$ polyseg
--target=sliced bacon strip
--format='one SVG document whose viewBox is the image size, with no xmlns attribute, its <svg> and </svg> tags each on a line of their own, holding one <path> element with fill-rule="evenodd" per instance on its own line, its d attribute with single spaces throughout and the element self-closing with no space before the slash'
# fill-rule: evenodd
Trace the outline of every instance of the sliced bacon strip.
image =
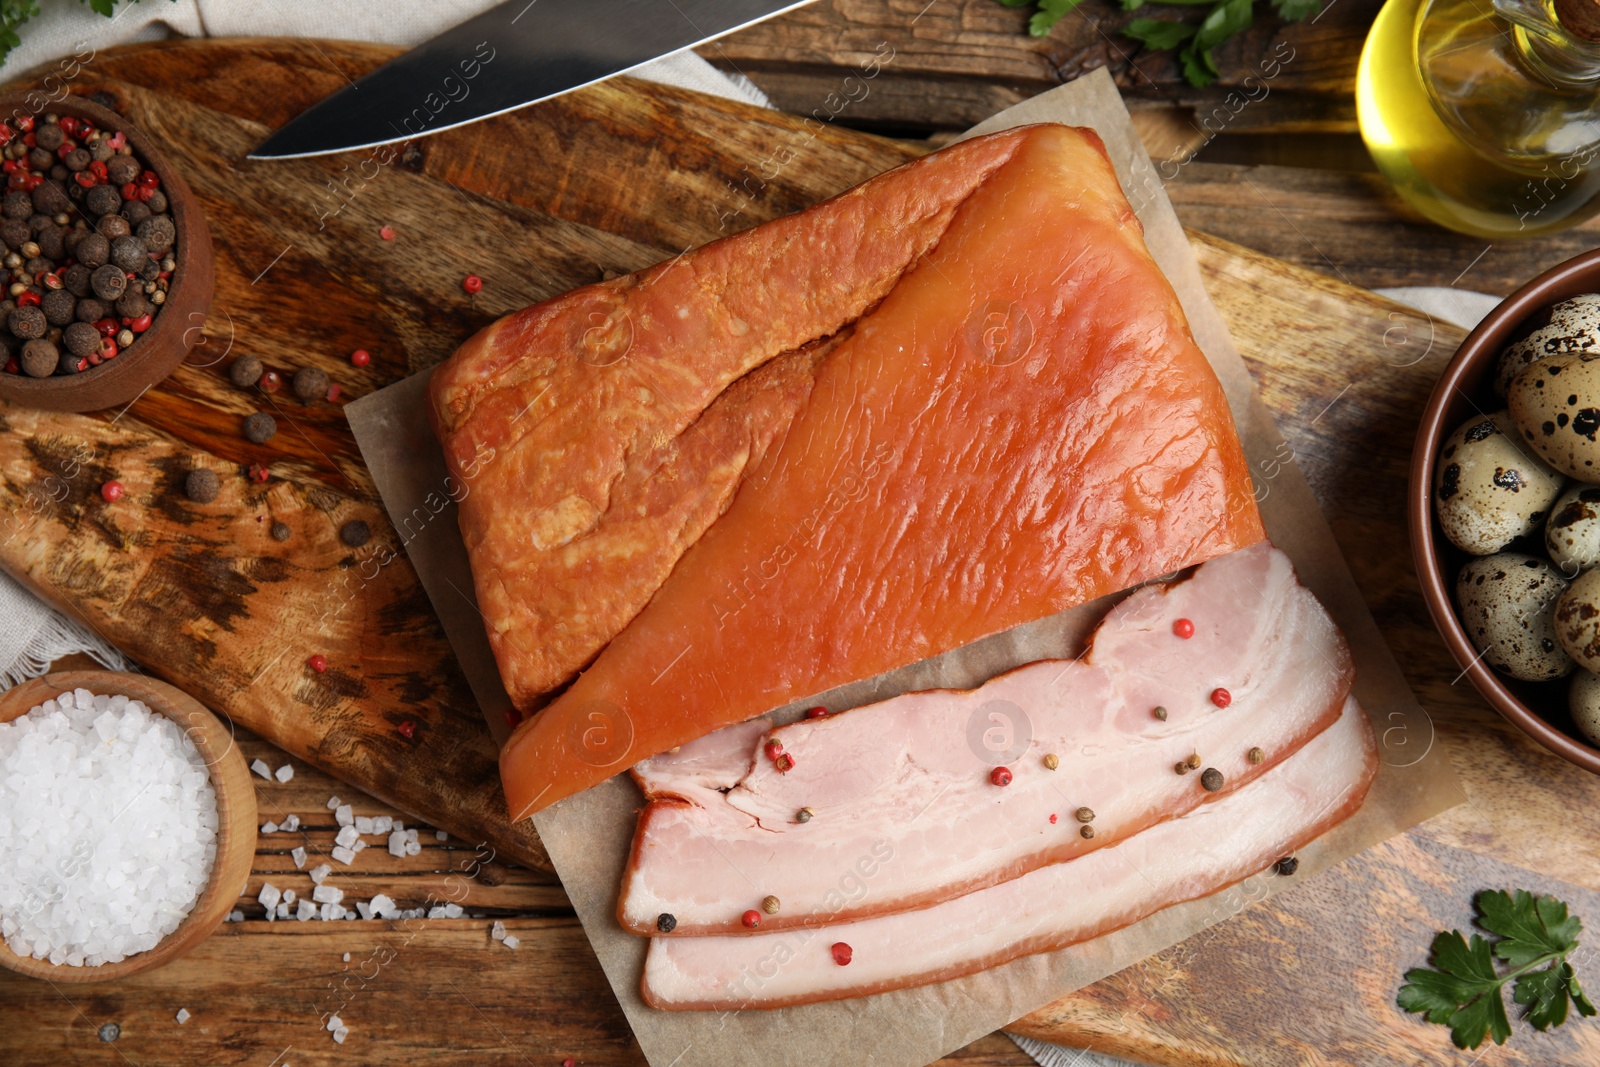
<svg viewBox="0 0 1600 1067">
<path fill-rule="evenodd" d="M 861 996 L 960 977 L 1031 954 L 1054 950 L 1114 931 L 1174 904 L 1214 893 L 1259 871 L 1330 829 L 1359 808 L 1378 769 L 1376 746 L 1366 714 L 1351 697 L 1338 722 L 1253 784 L 1118 844 L 931 907 L 830 926 L 743 937 L 653 938 L 642 979 L 643 998 L 656 1009 L 682 1010 L 768 1008 Z M 893 870 L 900 857 L 899 845 L 889 845 L 865 858 L 879 874 Z M 836 964 L 832 948 L 840 942 L 851 947 L 849 965 Z M 876 876 L 863 876 L 864 892 L 876 892 Z"/>
<path fill-rule="evenodd" d="M 1183 581 L 1143 587 L 1113 609 L 1095 631 L 1090 652 L 1078 661 L 1042 661 L 1019 668 L 974 690 L 912 693 L 830 717 L 772 729 L 760 720 L 731 727 L 635 767 L 647 797 L 619 900 L 619 919 L 630 931 L 654 935 L 659 913 L 675 915 L 677 936 L 741 933 L 740 915 L 771 892 L 784 900 L 783 912 L 763 919 L 763 930 L 824 924 L 936 903 L 1114 843 L 1258 777 L 1335 722 L 1353 681 L 1353 664 L 1341 633 L 1280 550 L 1264 543 L 1204 563 Z M 896 859 L 873 878 L 871 893 L 853 895 L 854 863 L 892 841 Z M 1206 792 L 1199 770 L 1180 776 L 1174 766 L 1194 752 L 1225 777 L 1222 791 Z M 1018 747 L 1006 763 L 1014 779 L 1004 789 L 991 783 L 986 744 Z M 784 774 L 761 751 L 768 737 L 781 744 L 795 766 Z M 1073 813 L 1083 806 L 1094 811 L 1093 839 L 1083 838 Z M 1188 640 L 1173 633 L 1179 619 L 1195 628 Z M 1223 709 L 1211 697 L 1220 686 L 1232 697 Z M 815 812 L 805 824 L 795 820 L 802 806 Z M 1047 752 L 1060 761 L 1054 772 L 1043 764 Z"/>
</svg>

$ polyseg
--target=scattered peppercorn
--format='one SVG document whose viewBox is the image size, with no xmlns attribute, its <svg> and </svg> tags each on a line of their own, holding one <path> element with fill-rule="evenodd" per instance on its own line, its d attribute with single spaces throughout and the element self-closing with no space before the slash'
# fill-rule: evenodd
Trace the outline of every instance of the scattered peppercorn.
<svg viewBox="0 0 1600 1067">
<path fill-rule="evenodd" d="M 120 1026 L 115 1022 L 108 1022 L 103 1024 L 98 1028 L 97 1035 L 101 1041 L 106 1043 L 115 1042 L 120 1036 Z"/>
<path fill-rule="evenodd" d="M 1224 776 L 1217 768 L 1206 768 L 1201 775 L 1201 783 L 1204 789 L 1210 792 L 1215 792 L 1221 789 L 1224 783 Z"/>
<path fill-rule="evenodd" d="M 413 738 L 415 729 L 414 723 L 410 720 L 403 720 L 397 725 L 397 730 L 404 738 L 409 740 Z"/>
<path fill-rule="evenodd" d="M 1092 839 L 1095 835 L 1095 831 L 1092 825 L 1085 824 L 1080 826 L 1079 832 L 1081 837 L 1085 839 Z"/>
<path fill-rule="evenodd" d="M 1189 769 L 1194 770 L 1200 769 L 1202 763 L 1201 759 L 1197 753 L 1191 753 L 1187 758 L 1187 765 Z"/>
<path fill-rule="evenodd" d="M 1210 697 L 1211 702 L 1218 708 L 1225 708 L 1231 705 L 1232 700 L 1231 693 L 1225 688 L 1218 687 L 1211 692 Z"/>
<path fill-rule="evenodd" d="M 314 400 L 322 398 L 328 392 L 329 378 L 325 371 L 314 367 L 304 367 L 296 372 L 292 383 L 295 394 L 303 403 L 309 404 Z"/>
<path fill-rule="evenodd" d="M 191 501 L 203 504 L 213 502 L 219 494 L 220 482 L 215 472 L 207 468 L 196 468 L 186 475 L 184 485 L 185 494 Z"/>
<path fill-rule="evenodd" d="M 1262 763 L 1265 757 L 1264 751 L 1259 747 L 1252 747 L 1247 754 L 1248 762 L 1254 765 Z"/>
<path fill-rule="evenodd" d="M 307 665 L 314 671 L 321 674 L 327 670 L 328 664 L 325 656 L 321 654 L 314 654 L 307 659 Z"/>
<path fill-rule="evenodd" d="M 1095 813 L 1092 809 L 1085 806 L 1077 809 L 1074 814 L 1076 819 L 1081 823 L 1089 823 L 1093 821 L 1095 817 Z"/>
<path fill-rule="evenodd" d="M 275 541 L 282 542 L 288 541 L 292 535 L 292 530 L 287 524 L 280 521 L 273 523 L 270 529 L 270 535 Z"/>
<path fill-rule="evenodd" d="M 1191 768 L 1188 765 L 1187 761 L 1181 761 L 1176 763 L 1174 768 L 1177 774 L 1182 775 L 1188 774 Z"/>
<path fill-rule="evenodd" d="M 357 349 L 352 352 L 350 356 L 350 362 L 355 366 L 359 368 L 363 368 L 369 365 L 371 360 L 370 353 L 364 349 Z"/>
<path fill-rule="evenodd" d="M 370 528 L 366 522 L 361 520 L 351 520 L 343 525 L 340 530 L 340 539 L 347 547 L 359 548 L 367 544 L 370 539 Z"/>
<path fill-rule="evenodd" d="M 759 927 L 761 922 L 761 913 L 753 909 L 744 912 L 741 918 L 742 925 L 747 928 L 754 929 Z"/>
<path fill-rule="evenodd" d="M 658 931 L 665 933 L 671 933 L 675 928 L 677 924 L 677 920 L 673 914 L 663 912 L 657 918 L 656 923 Z"/>
<path fill-rule="evenodd" d="M 1291 876 L 1297 872 L 1299 864 L 1298 858 L 1291 856 L 1281 858 L 1275 862 L 1273 866 L 1276 873 L 1281 876 Z"/>
<path fill-rule="evenodd" d="M 257 412 L 246 418 L 243 425 L 244 436 L 251 442 L 255 444 L 264 444 L 271 440 L 277 432 L 276 421 L 271 415 L 265 412 Z"/>
<path fill-rule="evenodd" d="M 774 895 L 767 895 L 762 902 L 762 910 L 769 915 L 777 914 L 779 912 L 781 905 L 779 898 Z"/>
<path fill-rule="evenodd" d="M 260 375 L 257 385 L 262 391 L 268 394 L 275 394 L 281 389 L 282 383 L 281 376 L 275 370 L 266 370 Z"/>
<path fill-rule="evenodd" d="M 271 476 L 269 468 L 263 464 L 259 463 L 255 463 L 250 465 L 247 472 L 249 479 L 258 483 L 265 483 L 269 481 Z"/>
<path fill-rule="evenodd" d="M 841 941 L 831 946 L 831 953 L 836 965 L 845 966 L 849 964 L 853 957 L 853 951 L 850 945 Z"/>
<path fill-rule="evenodd" d="M 1004 766 L 994 768 L 991 772 L 989 777 L 992 784 L 1003 787 L 1011 784 L 1013 777 L 1012 772 Z"/>
<path fill-rule="evenodd" d="M 1054 753 L 1049 753 L 1044 756 L 1042 761 L 1044 766 L 1048 769 L 1053 771 L 1059 768 L 1060 761 L 1058 755 Z"/>
<path fill-rule="evenodd" d="M 396 237 L 396 231 L 392 226 L 387 225 L 380 227 L 379 234 L 384 241 L 393 241 Z"/>
<path fill-rule="evenodd" d="M 1058 822 L 1058 818 L 1057 814 L 1053 813 L 1049 816 L 1050 824 L 1054 825 Z"/>
<path fill-rule="evenodd" d="M 1154 716 L 1157 720 L 1164 721 L 1168 720 L 1168 709 L 1164 706 L 1156 706 L 1153 711 Z"/>
<path fill-rule="evenodd" d="M 1195 631 L 1195 627 L 1191 620 L 1184 618 L 1180 618 L 1174 622 L 1172 629 L 1174 634 L 1182 639 L 1188 639 L 1192 637 Z"/>
<path fill-rule="evenodd" d="M 463 279 L 462 284 L 464 291 L 470 295 L 474 295 L 481 291 L 483 284 L 483 280 L 478 276 L 474 274 L 469 274 Z"/>
<path fill-rule="evenodd" d="M 781 774 L 786 774 L 795 767 L 796 762 L 793 756 L 787 753 L 782 753 L 773 761 L 775 769 Z"/>
<path fill-rule="evenodd" d="M 763 745 L 763 752 L 767 759 L 774 761 L 783 753 L 783 747 L 781 742 L 774 738 L 769 738 Z"/>
<path fill-rule="evenodd" d="M 106 502 L 115 502 L 123 496 L 125 491 L 124 487 L 119 481 L 111 480 L 101 484 L 100 494 Z"/>
<path fill-rule="evenodd" d="M 240 388 L 248 388 L 255 385 L 261 378 L 264 368 L 260 360 L 251 356 L 242 356 L 233 361 L 229 368 L 229 376 L 232 383 Z"/>
<path fill-rule="evenodd" d="M 807 823 L 814 817 L 815 813 L 810 807 L 801 807 L 796 815 L 796 821 L 800 823 Z"/>
<path fill-rule="evenodd" d="M 519 726 L 522 720 L 521 714 L 515 707 L 505 709 L 503 716 L 505 722 L 508 728 L 514 730 Z"/>
<path fill-rule="evenodd" d="M 827 708 L 818 706 L 808 709 L 805 713 L 804 717 L 809 720 L 824 718 L 828 716 L 829 712 Z"/>
</svg>

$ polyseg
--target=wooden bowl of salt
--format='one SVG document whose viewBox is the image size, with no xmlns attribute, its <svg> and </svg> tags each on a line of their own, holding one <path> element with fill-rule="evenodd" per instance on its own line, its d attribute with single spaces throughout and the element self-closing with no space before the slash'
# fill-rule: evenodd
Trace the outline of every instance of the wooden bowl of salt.
<svg viewBox="0 0 1600 1067">
<path fill-rule="evenodd" d="M 181 690 L 148 676 L 99 670 L 81 670 L 49 674 L 0 693 L 0 723 L 8 723 L 65 692 L 84 690 L 97 695 L 119 695 L 142 702 L 151 712 L 171 720 L 189 738 L 208 773 L 216 807 L 215 851 L 209 875 L 185 917 L 152 947 L 127 955 L 121 961 L 79 966 L 18 954 L 0 937 L 0 964 L 11 970 L 58 983 L 105 982 L 167 963 L 187 953 L 218 928 L 235 904 L 249 876 L 256 843 L 257 811 L 254 787 L 244 758 L 234 741 L 230 726 Z"/>
</svg>

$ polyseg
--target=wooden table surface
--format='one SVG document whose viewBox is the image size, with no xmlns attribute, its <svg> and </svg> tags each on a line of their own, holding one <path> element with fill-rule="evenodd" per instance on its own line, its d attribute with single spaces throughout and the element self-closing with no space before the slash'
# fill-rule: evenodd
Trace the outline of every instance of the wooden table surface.
<svg viewBox="0 0 1600 1067">
<path fill-rule="evenodd" d="M 1225 76 L 1206 91 L 1184 85 L 1169 57 L 1144 53 L 1116 32 L 1130 17 L 1108 0 L 1089 0 L 1042 41 L 1024 35 L 1025 13 L 983 0 L 821 0 L 814 5 L 701 49 L 718 66 L 747 74 L 785 109 L 902 137 L 939 140 L 998 109 L 1100 65 L 1112 68 L 1156 157 L 1176 158 L 1167 190 L 1185 224 L 1355 286 L 1452 285 L 1503 294 L 1539 271 L 1597 243 L 1595 224 L 1534 241 L 1496 246 L 1439 231 L 1410 215 L 1371 169 L 1355 138 L 1351 90 L 1356 57 L 1378 0 L 1334 0 L 1314 23 L 1286 27 L 1269 17 L 1217 54 Z M 256 782 L 263 820 L 299 813 L 305 834 L 263 836 L 242 908 L 247 921 L 227 926 L 185 963 L 154 972 L 123 991 L 87 995 L 0 975 L 0 1062 L 252 1063 L 367 1062 L 357 1040 L 362 1026 L 385 1030 L 384 1062 L 558 1064 L 643 1062 L 554 877 L 493 861 L 424 827 L 422 855 L 402 860 L 370 849 L 340 881 L 356 899 L 387 892 L 403 907 L 455 900 L 478 918 L 441 919 L 375 935 L 367 924 L 267 923 L 253 897 L 265 881 L 310 890 L 288 854 L 296 844 L 327 852 L 335 829 L 327 798 L 338 794 L 364 815 L 397 813 L 242 733 L 246 758 L 296 765 L 291 783 Z M 1399 531 L 1397 478 L 1410 428 L 1390 428 L 1379 500 L 1366 499 L 1356 473 L 1317 465 L 1315 440 L 1301 460 L 1342 541 L 1364 540 L 1373 528 Z M 1382 624 L 1405 615 L 1420 634 L 1422 609 L 1398 542 L 1387 560 L 1356 561 L 1357 575 Z M 507 950 L 487 936 L 494 916 L 542 945 L 540 994 L 525 998 L 481 980 Z M 1150 1005 L 1147 970 L 1126 982 L 1109 979 L 1060 1007 L 1061 1014 L 1097 1020 Z M 1480 708 L 1477 714 L 1496 752 L 1491 766 L 1553 774 L 1549 757 Z M 1425 703 L 1450 691 L 1448 660 L 1432 635 L 1398 651 L 1420 673 Z M 1008 1038 L 993 1034 L 948 1058 L 967 1063 L 1030 1064 Z M 1545 863 L 1600 889 L 1600 870 L 1592 859 L 1551 857 L 1530 840 L 1530 866 Z M 1280 381 L 1265 393 L 1280 420 L 1328 399 Z M 1282 68 L 1266 95 L 1237 106 L 1243 80 L 1275 53 Z M 322 1013 L 351 1003 L 352 1041 L 340 1050 L 316 1024 Z M 1343 401 L 1349 408 L 1415 419 L 1405 404 L 1391 412 L 1369 381 Z M 893 55 L 865 95 L 842 101 L 854 71 L 884 55 Z M 1222 926 L 1293 922 L 1293 893 L 1285 907 L 1256 908 Z M 1235 1018 L 1195 1021 L 1198 1044 L 1209 1049 L 1223 1027 L 1249 1025 L 1247 1008 Z M 1470 821 L 1395 846 L 1461 842 L 1473 833 Z M 68 1020 L 46 1043 L 27 1039 L 31 1021 L 47 1013 Z M 122 1039 L 103 1044 L 95 1034 L 108 1021 L 121 1026 Z M 1207 1054 L 1174 1052 L 1172 1062 L 1214 1062 Z M 594 1026 L 598 1002 L 614 1016 L 609 1026 Z M 1492 1049 L 1474 1063 L 1515 1062 Z M 1219 936 L 1215 952 L 1249 942 Z M 1483 835 L 1501 833 L 1482 808 Z M 172 1017 L 181 1007 L 195 1014 L 181 1028 Z M 1335 1048 L 1316 1062 L 1345 1063 Z M 1443 351 L 1423 363 L 1437 373 Z"/>
</svg>

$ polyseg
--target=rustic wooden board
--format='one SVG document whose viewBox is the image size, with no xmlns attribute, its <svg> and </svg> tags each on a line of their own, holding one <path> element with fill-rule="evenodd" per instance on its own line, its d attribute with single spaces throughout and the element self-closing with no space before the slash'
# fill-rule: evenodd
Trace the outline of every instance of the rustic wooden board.
<svg viewBox="0 0 1600 1067">
<path fill-rule="evenodd" d="M 916 153 L 919 149 L 660 88 L 615 84 L 426 142 L 370 179 L 355 158 L 266 165 L 239 161 L 263 130 L 392 53 L 359 45 L 240 43 L 166 44 L 100 56 L 92 84 L 173 149 L 211 213 L 219 251 L 218 298 L 201 364 L 228 342 L 281 370 L 320 365 L 354 397 L 438 360 L 461 338 L 505 309 L 790 209 Z M 1492 884 L 1562 885 L 1580 912 L 1599 916 L 1600 860 L 1590 845 L 1600 781 L 1548 757 L 1505 726 L 1463 686 L 1426 621 L 1405 553 L 1401 496 L 1415 415 L 1459 333 L 1327 278 L 1201 237 L 1198 246 L 1214 295 L 1331 519 L 1363 589 L 1465 777 L 1474 802 L 1124 973 L 1019 1024 L 1029 1031 L 1171 1063 L 1464 1063 L 1439 1030 L 1409 1022 L 1389 1002 L 1403 968 L 1419 963 L 1431 931 L 1464 920 L 1471 890 Z M 23 530 L 0 549 L 0 565 L 77 607 L 116 642 L 240 722 L 411 813 L 432 813 L 463 842 L 539 862 L 531 836 L 503 832 L 487 736 L 403 554 L 367 579 L 334 540 L 338 522 L 358 514 L 392 543 L 336 405 L 301 409 L 279 394 L 284 429 L 265 451 L 245 445 L 236 428 L 254 401 L 229 387 L 218 366 L 191 366 L 120 416 L 38 418 L 9 408 L 0 442 L 0 510 Z M 548 875 L 520 873 L 498 887 L 469 886 L 474 910 L 522 914 L 523 950 L 486 957 L 485 920 L 436 920 L 366 992 L 363 1045 L 336 1049 L 316 1032 L 314 993 L 344 972 L 338 954 L 406 939 L 393 923 L 228 927 L 185 964 L 62 1002 L 48 987 L 0 978 L 0 1060 L 266 1063 L 292 1043 L 291 1063 L 356 1058 L 527 1062 L 527 1055 L 578 1055 L 585 1063 L 640 1062 L 586 946 Z M 1523 1034 L 1496 1062 L 1593 1063 L 1592 1027 L 1552 1039 Z M 325 785 L 303 769 L 298 792 L 262 784 L 263 807 L 323 814 L 307 833 L 326 846 Z M 174 473 L 198 459 L 227 474 L 225 496 L 206 509 L 173 501 Z M 430 848 L 400 875 L 420 878 L 411 900 L 452 885 L 450 848 Z M 143 1053 L 99 1045 L 93 1027 L 132 1017 L 151 1039 Z M 264 837 L 254 880 L 288 878 L 287 843 Z M 392 890 L 383 854 L 356 865 L 354 896 Z M 211 1023 L 158 1033 L 177 999 L 206 1007 Z M 284 514 L 298 533 L 285 548 L 264 540 L 256 516 Z M 263 490 L 236 476 L 240 465 L 266 458 L 283 478 Z M 131 488 L 120 509 L 101 504 L 93 490 L 111 470 Z M 962 1053 L 981 1062 L 1022 1062 L 996 1038 Z M 741 184 L 787 147 L 798 157 L 740 193 Z M 324 613 L 351 568 L 361 577 L 339 613 Z M 358 373 L 341 356 L 358 345 L 374 351 L 374 366 Z M 477 300 L 466 299 L 457 282 L 470 270 L 488 281 Z M 335 669 L 316 677 L 301 666 L 311 650 L 327 654 Z M 55 496 L 54 471 L 66 499 L 34 509 L 30 486 Z M 406 717 L 420 725 L 409 745 L 394 730 Z M 384 223 L 400 230 L 393 244 L 376 237 Z M 73 460 L 77 443 L 94 449 L 93 461 Z M 1269 983 L 1283 994 L 1240 997 Z M 1307 241 L 1326 240 L 1308 215 Z M 658 181 L 616 180 L 644 169 Z"/>
</svg>

